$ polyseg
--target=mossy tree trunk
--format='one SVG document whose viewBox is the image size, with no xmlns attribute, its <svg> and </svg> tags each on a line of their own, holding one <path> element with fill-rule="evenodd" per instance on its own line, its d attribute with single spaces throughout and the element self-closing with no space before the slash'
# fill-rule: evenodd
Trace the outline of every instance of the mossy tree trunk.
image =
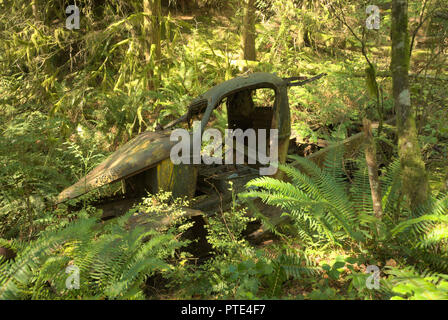
<svg viewBox="0 0 448 320">
<path fill-rule="evenodd" d="M 381 187 L 379 178 L 378 173 L 378 166 L 376 156 L 376 148 L 375 143 L 372 132 L 372 125 L 371 121 L 364 117 L 363 122 L 363 126 L 365 137 L 365 155 L 368 171 L 369 180 L 371 192 L 373 208 L 375 216 L 380 220 L 382 219 L 383 213 L 381 191 Z"/>
<path fill-rule="evenodd" d="M 243 20 L 243 27 L 241 39 L 243 52 L 243 59 L 255 61 L 256 60 L 255 37 L 256 39 L 255 22 L 255 0 L 243 0 L 244 5 Z"/>
<path fill-rule="evenodd" d="M 161 21 L 162 17 L 161 12 L 161 0 L 143 0 L 143 5 L 144 19 L 143 26 L 144 48 L 145 59 L 148 70 L 148 89 L 152 90 L 157 87 L 159 74 L 157 72 L 157 67 L 160 62 L 161 54 Z"/>
<path fill-rule="evenodd" d="M 32 0 L 31 3 L 32 10 L 33 16 L 35 21 L 38 21 L 39 20 L 39 16 L 37 0 Z"/>
<path fill-rule="evenodd" d="M 393 82 L 393 92 L 395 111 L 397 116 L 398 142 L 398 150 L 402 168 L 402 188 L 412 208 L 415 208 L 427 200 L 429 192 L 429 189 L 425 165 L 422 159 L 417 133 L 415 119 L 411 104 L 408 71 L 409 73 L 409 66 L 410 56 L 409 52 L 410 42 L 408 31 L 408 4 L 407 0 L 393 0 L 392 5 L 392 27 L 391 31 L 392 47 L 392 53 L 391 70 Z"/>
</svg>

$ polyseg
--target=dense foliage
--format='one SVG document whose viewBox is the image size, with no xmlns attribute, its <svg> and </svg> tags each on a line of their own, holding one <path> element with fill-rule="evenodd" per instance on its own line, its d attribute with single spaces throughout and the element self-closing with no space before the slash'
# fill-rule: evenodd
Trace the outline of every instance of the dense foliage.
<svg viewBox="0 0 448 320">
<path fill-rule="evenodd" d="M 414 208 L 403 190 L 397 131 L 393 121 L 395 114 L 391 76 L 391 1 L 315 0 L 255 0 L 256 61 L 242 60 L 240 35 L 245 27 L 242 0 L 163 1 L 160 25 L 160 57 L 156 45 L 148 45 L 144 1 L 80 0 L 80 29 L 67 30 L 65 9 L 71 2 L 63 0 L 35 1 L 0 1 L 0 251 L 0 299 L 113 299 L 228 298 L 247 299 L 270 298 L 301 299 L 448 299 L 448 81 L 448 4 L 442 0 L 409 1 L 410 69 L 410 90 L 421 152 L 431 190 L 427 201 Z M 197 240 L 186 237 L 195 223 L 181 217 L 188 203 L 165 194 L 149 195 L 121 217 L 104 221 L 95 205 L 98 199 L 120 194 L 122 185 L 116 183 L 56 207 L 54 200 L 59 192 L 77 181 L 121 145 L 142 132 L 170 122 L 185 113 L 188 102 L 214 85 L 236 76 L 257 71 L 273 72 L 282 77 L 328 74 L 318 82 L 289 89 L 293 141 L 298 152 L 279 168 L 286 175 L 284 181 L 264 176 L 248 182 L 246 192 L 234 195 L 231 208 L 209 218 L 205 226 L 208 251 L 205 258 L 196 255 Z M 380 124 L 374 132 L 383 214 L 379 219 L 374 213 L 368 164 L 364 150 L 331 149 L 320 167 L 305 157 L 325 145 L 335 144 L 361 131 L 365 117 Z M 284 223 L 274 226 L 253 204 L 257 200 L 283 211 Z M 259 220 L 272 237 L 261 244 L 250 243 L 245 230 Z M 381 9 L 380 29 L 366 29 L 366 7 L 372 3 Z M 80 278 L 79 289 L 67 289 L 68 266 L 78 266 Z M 224 108 L 213 115 L 213 126 L 224 130 L 227 118 Z M 369 266 L 379 266 L 379 289 L 366 287 L 371 279 Z M 147 228 L 160 217 L 169 216 L 176 222 L 165 228 Z M 133 223 L 137 219 L 146 219 L 143 225 Z M 257 97 L 263 103 L 270 95 Z"/>
</svg>

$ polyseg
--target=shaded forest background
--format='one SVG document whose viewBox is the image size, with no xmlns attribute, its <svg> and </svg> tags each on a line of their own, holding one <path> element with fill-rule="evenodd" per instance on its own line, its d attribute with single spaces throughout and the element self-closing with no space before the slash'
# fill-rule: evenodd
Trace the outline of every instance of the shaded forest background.
<svg viewBox="0 0 448 320">
<path fill-rule="evenodd" d="M 155 0 L 75 1 L 80 10 L 80 29 L 66 29 L 66 7 L 73 2 L 61 0 L 0 1 L 0 248 L 0 298 L 102 299 L 197 298 L 380 299 L 448 299 L 448 165 L 448 52 L 448 4 L 443 0 L 407 1 L 407 20 L 392 11 L 392 1 L 308 0 L 159 1 Z M 280 77 L 328 75 L 316 82 L 289 90 L 292 124 L 292 150 L 303 157 L 364 130 L 367 138 L 360 155 L 334 151 L 321 169 L 300 158 L 295 158 L 302 169 L 282 168 L 292 180 L 288 184 L 261 178 L 250 183 L 259 189 L 234 198 L 232 209 L 210 220 L 206 230 L 214 254 L 203 262 L 187 249 L 190 240 L 182 238 L 193 222 L 182 222 L 167 230 L 128 229 L 127 221 L 135 212 L 177 212 L 186 204 L 184 199 L 173 200 L 166 194 L 150 196 L 123 217 L 97 226 L 102 214 L 92 205 L 97 199 L 120 192 L 118 183 L 73 201 L 68 205 L 54 206 L 54 199 L 60 191 L 77 181 L 116 149 L 143 131 L 156 129 L 185 114 L 190 101 L 216 84 L 240 75 L 259 71 L 276 73 Z M 258 215 L 274 236 L 269 241 L 253 246 L 244 236 L 245 227 L 255 218 L 247 216 L 243 197 L 257 197 L 285 211 L 292 221 L 288 229 L 272 227 Z M 65 267 L 73 263 L 81 268 L 81 289 L 67 290 Z M 366 6 L 375 4 L 382 10 L 379 30 L 366 28 Z M 382 269 L 379 289 L 366 288 L 369 264 Z M 213 127 L 225 129 L 226 113 L 214 113 Z M 401 64 L 409 69 L 409 85 L 404 79 L 394 67 Z M 412 102 L 408 109 L 399 94 L 408 88 Z M 376 178 L 368 173 L 373 165 L 378 168 Z M 408 35 L 400 26 L 405 19 L 408 23 Z M 380 126 L 369 135 L 371 122 Z M 378 182 L 377 192 L 371 189 L 372 181 Z M 268 95 L 256 98 L 268 101 Z"/>
</svg>

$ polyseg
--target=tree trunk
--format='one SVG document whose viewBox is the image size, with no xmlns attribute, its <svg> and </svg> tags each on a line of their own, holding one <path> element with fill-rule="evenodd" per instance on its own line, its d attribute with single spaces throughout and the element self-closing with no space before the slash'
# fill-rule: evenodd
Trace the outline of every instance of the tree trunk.
<svg viewBox="0 0 448 320">
<path fill-rule="evenodd" d="M 378 175 L 378 168 L 376 156 L 376 151 L 375 142 L 373 138 L 372 129 L 372 123 L 367 119 L 363 119 L 363 126 L 365 137 L 365 156 L 368 169 L 369 180 L 371 192 L 374 213 L 376 217 L 381 220 L 383 213 L 381 191 L 381 187 Z"/>
<path fill-rule="evenodd" d="M 409 73 L 410 49 L 409 51 L 410 44 L 408 32 L 408 5 L 407 0 L 393 0 L 392 5 L 392 27 L 391 31 L 392 47 L 392 53 L 391 70 L 393 82 L 393 92 L 395 111 L 397 116 L 398 142 L 398 150 L 402 168 L 402 189 L 408 200 L 411 208 L 415 208 L 427 200 L 429 193 L 429 187 L 424 163 L 422 159 L 417 133 L 414 115 L 411 104 L 408 71 Z"/>
<path fill-rule="evenodd" d="M 159 75 L 156 71 L 157 67 L 160 62 L 161 54 L 161 0 L 143 0 L 144 21 L 143 25 L 144 47 L 145 60 L 149 69 L 147 77 L 148 77 L 148 89 L 153 90 L 157 87 Z"/>
<path fill-rule="evenodd" d="M 255 24 L 255 0 L 244 0 L 243 27 L 242 35 L 241 39 L 243 52 L 243 60 L 249 60 L 256 61 L 255 37 L 256 39 Z"/>
<path fill-rule="evenodd" d="M 32 8 L 33 16 L 35 21 L 37 22 L 39 19 L 39 14 L 38 9 L 37 0 L 32 0 L 31 4 Z"/>
</svg>

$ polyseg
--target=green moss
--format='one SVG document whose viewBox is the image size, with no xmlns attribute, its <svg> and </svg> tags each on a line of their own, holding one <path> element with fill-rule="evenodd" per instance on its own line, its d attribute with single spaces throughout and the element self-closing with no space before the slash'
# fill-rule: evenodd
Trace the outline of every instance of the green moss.
<svg viewBox="0 0 448 320">
<path fill-rule="evenodd" d="M 403 191 L 408 197 L 409 202 L 412 208 L 416 208 L 427 200 L 429 193 L 428 180 L 424 162 L 421 156 L 421 152 L 418 141 L 415 120 L 413 117 L 409 117 L 404 125 L 404 129 L 399 138 L 399 154 L 401 161 L 403 175 L 402 176 L 402 183 Z"/>
</svg>

